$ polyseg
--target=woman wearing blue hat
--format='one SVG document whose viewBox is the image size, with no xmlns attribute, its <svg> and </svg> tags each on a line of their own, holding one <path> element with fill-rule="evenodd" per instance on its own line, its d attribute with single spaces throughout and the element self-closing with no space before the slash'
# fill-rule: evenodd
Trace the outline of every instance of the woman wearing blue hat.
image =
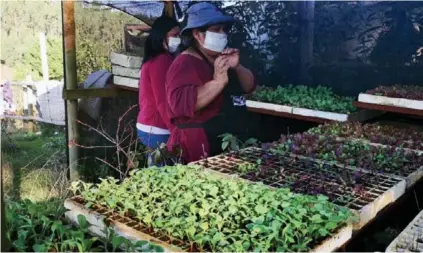
<svg viewBox="0 0 423 253">
<path fill-rule="evenodd" d="M 224 15 L 217 7 L 210 3 L 202 2 L 192 5 L 187 11 L 187 25 L 182 31 L 182 35 L 187 38 L 188 47 L 175 59 L 168 71 L 166 79 L 166 92 L 170 119 L 173 126 L 168 143 L 170 148 L 178 147 L 182 149 L 182 155 L 185 161 L 189 162 L 217 154 L 221 152 L 221 141 L 218 136 L 225 133 L 232 133 L 242 140 L 248 138 L 247 120 L 247 110 L 244 95 L 254 90 L 256 85 L 254 76 L 250 71 L 239 63 L 239 53 L 237 49 L 227 48 L 227 33 L 233 21 L 232 17 Z"/>
</svg>

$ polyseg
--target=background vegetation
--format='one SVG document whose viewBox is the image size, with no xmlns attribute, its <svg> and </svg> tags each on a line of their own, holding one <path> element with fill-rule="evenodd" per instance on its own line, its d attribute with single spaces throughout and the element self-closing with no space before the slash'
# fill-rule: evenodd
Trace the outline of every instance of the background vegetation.
<svg viewBox="0 0 423 253">
<path fill-rule="evenodd" d="M 42 74 L 40 57 L 39 32 L 45 32 L 48 39 L 47 48 L 50 79 L 63 79 L 62 42 L 61 11 L 60 1 L 35 1 L 23 0 L 21 1 L 8 1 L 2 2 L 1 17 L 1 59 L 5 61 L 8 66 L 14 68 L 14 80 L 23 80 L 29 73 L 34 80 L 40 80 Z M 123 28 L 126 23 L 140 23 L 140 21 L 126 14 L 96 7 L 84 8 L 81 2 L 75 2 L 75 18 L 77 33 L 77 51 L 78 81 L 83 81 L 87 75 L 100 69 L 111 69 L 108 57 L 111 50 L 120 50 L 123 46 Z"/>
</svg>

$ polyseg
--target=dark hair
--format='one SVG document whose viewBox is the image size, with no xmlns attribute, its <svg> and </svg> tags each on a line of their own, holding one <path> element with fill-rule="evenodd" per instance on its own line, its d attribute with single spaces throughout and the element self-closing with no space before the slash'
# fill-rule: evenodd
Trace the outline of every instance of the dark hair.
<svg viewBox="0 0 423 253">
<path fill-rule="evenodd" d="M 202 27 L 191 29 L 185 32 L 184 35 L 180 36 L 182 37 L 182 42 L 179 47 L 177 52 L 181 52 L 189 48 L 189 47 L 198 48 L 197 43 L 193 35 L 193 30 L 196 29 L 200 30 L 202 32 L 206 32 L 209 27 L 210 26 L 204 26 Z"/>
<path fill-rule="evenodd" d="M 145 42 L 144 47 L 144 53 L 143 60 L 142 64 L 146 63 L 148 60 L 152 59 L 156 56 L 161 54 L 167 52 L 163 45 L 163 42 L 166 38 L 168 32 L 173 28 L 179 25 L 177 21 L 173 19 L 166 16 L 161 16 L 155 20 L 153 24 L 149 34 Z"/>
</svg>

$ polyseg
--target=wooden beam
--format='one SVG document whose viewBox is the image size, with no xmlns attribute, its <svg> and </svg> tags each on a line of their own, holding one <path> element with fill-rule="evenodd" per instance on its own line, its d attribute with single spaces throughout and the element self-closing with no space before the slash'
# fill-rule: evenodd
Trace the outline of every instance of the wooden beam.
<svg viewBox="0 0 423 253">
<path fill-rule="evenodd" d="M 64 44 L 64 57 L 65 79 L 65 89 L 69 90 L 73 90 L 77 89 L 76 53 L 75 38 L 74 2 L 73 0 L 62 1 L 62 12 Z M 79 137 L 78 129 L 76 119 L 77 119 L 78 105 L 77 99 L 66 100 L 66 115 L 68 139 L 68 144 L 74 143 L 78 143 Z M 79 179 L 78 166 L 78 149 L 76 145 L 68 145 L 68 158 L 70 173 L 70 177 L 71 181 L 77 180 Z"/>
<path fill-rule="evenodd" d="M 354 100 L 353 105 L 358 108 L 362 108 L 366 109 L 383 111 L 407 115 L 416 116 L 422 119 L 423 115 L 423 110 L 422 110 L 407 108 L 393 106 L 376 104 L 365 103 L 363 102 L 355 101 Z"/>
<path fill-rule="evenodd" d="M 86 99 L 91 98 L 101 98 L 114 97 L 124 95 L 129 95 L 134 93 L 132 92 L 128 92 L 127 90 L 121 89 L 118 87 L 107 87 L 105 88 L 93 88 L 85 89 L 67 90 L 63 90 L 63 99 L 66 100 Z"/>
<path fill-rule="evenodd" d="M 10 115 L 2 115 L 1 117 L 0 115 L 0 120 L 5 119 L 10 119 L 28 121 L 34 121 L 47 123 L 56 125 L 65 126 L 65 121 L 53 120 L 44 119 L 36 116 L 28 116 Z"/>
<path fill-rule="evenodd" d="M 163 1 L 165 5 L 164 10 L 164 11 L 166 15 L 167 16 L 172 18 L 174 15 L 174 10 L 173 1 L 167 0 L 165 0 Z"/>
<path fill-rule="evenodd" d="M 271 115 L 274 116 L 286 118 L 290 118 L 303 121 L 313 122 L 317 123 L 322 124 L 330 122 L 334 122 L 332 120 L 314 117 L 304 116 L 296 114 L 276 111 L 261 108 L 257 108 L 247 107 L 248 111 L 251 112 L 261 114 Z"/>
<path fill-rule="evenodd" d="M 139 88 L 138 88 L 127 86 L 122 85 L 114 84 L 116 87 L 122 90 L 134 92 L 138 92 L 139 90 Z"/>
<path fill-rule="evenodd" d="M 1 204 L 0 202 L 1 208 L 1 214 L 0 212 L 1 218 L 1 252 L 6 252 L 10 251 L 11 247 L 11 244 L 6 235 L 7 234 L 6 223 L 6 214 L 5 209 L 6 211 L 4 197 L 3 178 L 3 170 L 4 166 L 0 166 L 0 186 Z M 1 160 L 1 153 L 3 152 L 0 152 L 0 162 Z"/>
</svg>

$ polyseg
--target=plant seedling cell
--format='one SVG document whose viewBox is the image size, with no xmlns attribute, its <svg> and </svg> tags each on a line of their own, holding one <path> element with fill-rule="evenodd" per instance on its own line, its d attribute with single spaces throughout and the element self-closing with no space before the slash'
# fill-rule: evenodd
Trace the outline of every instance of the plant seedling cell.
<svg viewBox="0 0 423 253">
<path fill-rule="evenodd" d="M 153 244 L 161 246 L 166 252 L 179 252 L 188 251 L 190 246 L 189 244 L 176 239 L 172 240 L 169 238 L 151 231 L 140 222 L 135 219 L 121 215 L 102 206 L 98 205 L 94 205 L 89 208 L 84 206 L 85 202 L 83 198 L 79 196 L 75 196 L 75 197 L 65 200 L 65 207 L 69 210 L 66 214 L 67 219 L 71 220 L 73 223 L 77 223 L 77 216 L 81 215 L 85 216 L 90 225 L 89 230 L 93 233 L 99 236 L 105 236 L 103 232 L 107 225 L 112 227 L 117 234 L 131 240 L 147 241 Z"/>
<path fill-rule="evenodd" d="M 355 229 L 359 229 L 376 216 L 379 211 L 389 204 L 393 202 L 405 192 L 405 181 L 399 178 L 382 174 L 378 174 L 362 171 L 355 171 L 335 165 L 316 162 L 307 159 L 303 159 L 296 157 L 272 155 L 261 149 L 255 148 L 250 148 L 237 152 L 213 157 L 193 163 L 204 168 L 228 175 L 236 174 L 241 178 L 249 181 L 260 182 L 271 187 L 278 188 L 290 188 L 292 191 L 309 195 L 317 195 L 319 194 L 327 196 L 332 203 L 349 208 L 359 214 L 360 218 L 359 222 L 353 225 Z M 246 171 L 243 168 L 251 168 Z"/>
<path fill-rule="evenodd" d="M 386 250 L 386 252 L 423 252 L 423 211 L 421 211 L 413 220 L 391 243 Z"/>
</svg>

